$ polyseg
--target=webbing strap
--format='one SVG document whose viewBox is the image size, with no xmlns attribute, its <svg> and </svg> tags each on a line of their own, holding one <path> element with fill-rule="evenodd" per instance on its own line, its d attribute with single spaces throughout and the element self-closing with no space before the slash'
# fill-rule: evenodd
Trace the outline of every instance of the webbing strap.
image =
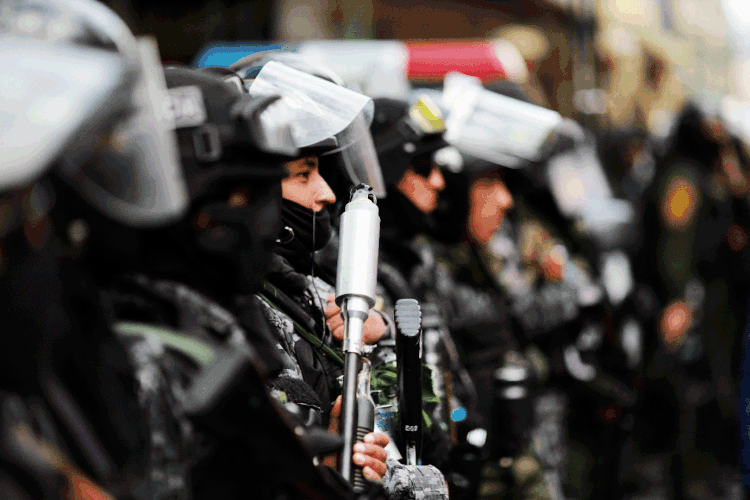
<svg viewBox="0 0 750 500">
<path fill-rule="evenodd" d="M 119 322 L 114 325 L 114 329 L 117 333 L 125 335 L 136 335 L 144 337 L 152 334 L 159 338 L 163 344 L 185 354 L 203 366 L 209 364 L 216 358 L 216 353 L 212 347 L 203 342 L 163 327 L 158 327 L 151 325 L 139 323 L 125 322 Z"/>
<path fill-rule="evenodd" d="M 290 317 L 296 332 L 316 348 L 320 350 L 323 354 L 329 357 L 342 367 L 344 366 L 343 358 L 330 347 L 324 343 L 321 339 L 306 329 L 296 321 Z M 275 310 L 289 317 L 284 311 L 274 304 L 269 298 L 262 294 L 258 294 L 260 298 Z"/>
</svg>

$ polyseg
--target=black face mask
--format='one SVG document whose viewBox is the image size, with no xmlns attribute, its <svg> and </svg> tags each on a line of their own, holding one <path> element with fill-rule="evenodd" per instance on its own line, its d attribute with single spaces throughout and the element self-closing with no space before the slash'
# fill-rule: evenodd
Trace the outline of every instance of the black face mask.
<svg viewBox="0 0 750 500">
<path fill-rule="evenodd" d="M 293 230 L 294 236 L 290 241 L 288 230 L 281 231 L 280 243 L 277 247 L 277 252 L 288 260 L 299 271 L 309 272 L 308 266 L 313 252 L 321 249 L 327 244 L 332 235 L 332 227 L 328 210 L 324 209 L 316 213 L 309 209 L 290 200 L 282 199 L 282 216 L 283 224 Z M 315 218 L 315 237 L 313 241 L 313 218 Z"/>
<path fill-rule="evenodd" d="M 253 293 L 260 289 L 268 264 L 275 239 L 281 226 L 280 211 L 281 190 L 278 182 L 269 184 L 258 182 L 248 189 L 252 203 L 244 207 L 230 207 L 226 202 L 206 203 L 200 205 L 199 212 L 208 216 L 217 226 L 202 232 L 194 233 L 198 248 L 213 258 L 209 264 L 231 266 L 230 274 L 241 278 L 238 283 L 242 293 Z"/>
</svg>

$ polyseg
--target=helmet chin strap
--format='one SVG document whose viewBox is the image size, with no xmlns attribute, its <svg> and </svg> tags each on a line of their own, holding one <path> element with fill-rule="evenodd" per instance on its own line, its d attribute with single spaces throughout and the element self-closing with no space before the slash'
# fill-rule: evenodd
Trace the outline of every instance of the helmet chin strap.
<svg viewBox="0 0 750 500">
<path fill-rule="evenodd" d="M 316 229 L 316 212 L 313 211 L 312 220 L 313 218 L 313 237 L 312 239 L 313 243 L 313 247 L 311 250 L 311 276 L 313 279 L 313 293 L 316 303 L 320 310 L 323 316 L 322 319 L 323 322 L 321 330 L 326 333 L 325 309 L 321 303 L 321 301 L 314 283 L 315 255 Z"/>
</svg>

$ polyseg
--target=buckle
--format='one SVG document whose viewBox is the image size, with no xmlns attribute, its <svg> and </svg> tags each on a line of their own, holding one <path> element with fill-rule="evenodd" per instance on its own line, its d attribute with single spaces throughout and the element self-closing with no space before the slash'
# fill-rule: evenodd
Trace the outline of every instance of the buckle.
<svg viewBox="0 0 750 500">
<path fill-rule="evenodd" d="M 217 161 L 221 158 L 222 150 L 221 143 L 217 126 L 212 123 L 207 123 L 193 131 L 193 140 L 196 159 L 203 162 L 210 162 Z"/>
</svg>

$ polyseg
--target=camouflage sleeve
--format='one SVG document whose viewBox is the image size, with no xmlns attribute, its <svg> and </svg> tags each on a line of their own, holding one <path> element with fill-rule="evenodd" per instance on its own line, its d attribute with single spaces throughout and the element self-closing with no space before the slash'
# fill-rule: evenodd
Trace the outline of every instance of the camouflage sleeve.
<svg viewBox="0 0 750 500">
<path fill-rule="evenodd" d="M 303 378 L 299 362 L 296 357 L 294 347 L 297 340 L 292 321 L 287 315 L 276 309 L 263 300 L 260 300 L 262 311 L 272 329 L 276 341 L 276 346 L 282 360 L 283 368 L 280 377 L 285 377 L 302 380 Z"/>
<path fill-rule="evenodd" d="M 446 480 L 440 471 L 435 466 L 408 466 L 389 459 L 387 463 L 388 468 L 383 480 L 383 486 L 390 500 L 445 500 L 449 498 Z"/>
<path fill-rule="evenodd" d="M 316 294 L 315 301 L 320 300 L 315 305 L 324 309 L 330 293 L 335 295 L 335 288 L 318 277 L 306 276 L 310 284 L 309 290 Z"/>
</svg>

